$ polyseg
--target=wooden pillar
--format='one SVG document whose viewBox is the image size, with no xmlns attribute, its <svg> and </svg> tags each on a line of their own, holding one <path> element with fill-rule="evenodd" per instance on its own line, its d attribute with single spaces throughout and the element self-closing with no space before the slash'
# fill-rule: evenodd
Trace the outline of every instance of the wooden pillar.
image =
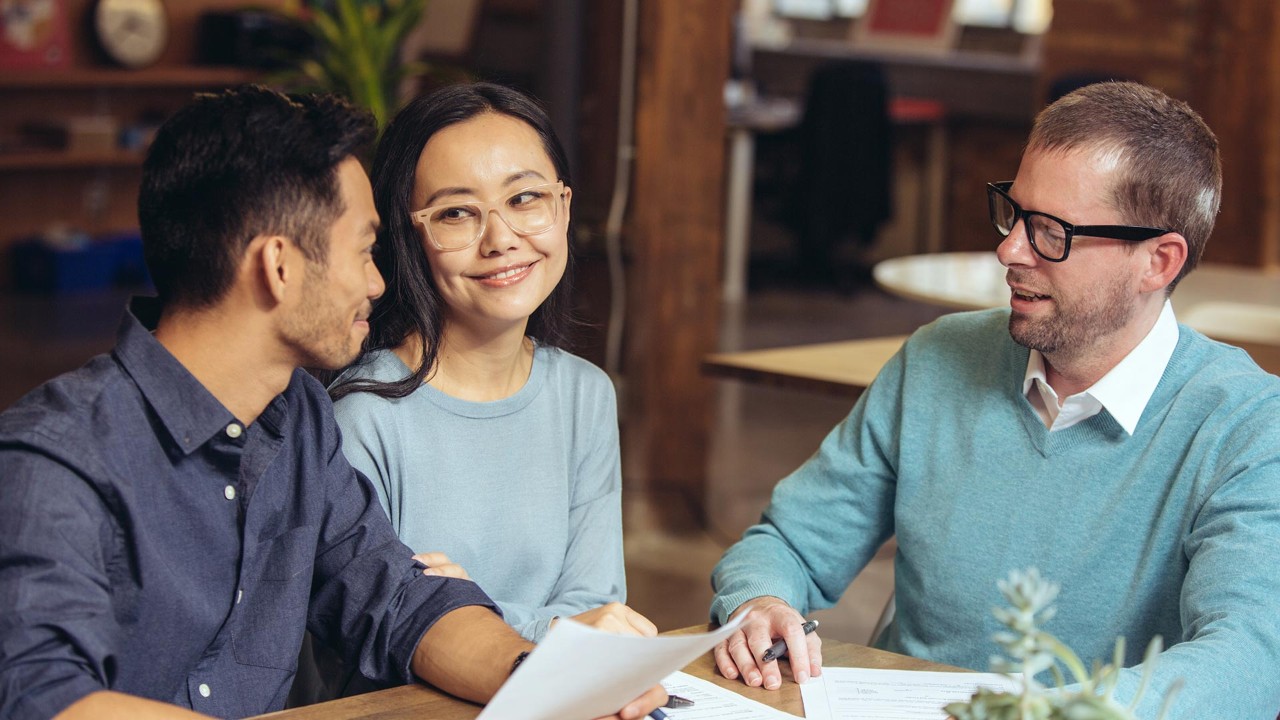
<svg viewBox="0 0 1280 720">
<path fill-rule="evenodd" d="M 1204 118 L 1219 138 L 1224 170 L 1224 191 L 1221 211 L 1205 253 L 1206 261 L 1280 268 L 1280 131 L 1280 55 L 1274 49 L 1280 41 L 1280 5 L 1271 0 L 1077 0 L 1055 3 L 1053 22 L 1044 40 L 1043 72 L 1045 85 L 1060 75 L 1084 71 L 1109 73 L 1142 81 L 1190 103 Z"/>
<path fill-rule="evenodd" d="M 652 489 L 674 489 L 683 492 L 697 515 L 702 516 L 711 410 L 711 383 L 700 374 L 700 358 L 716 349 L 723 221 L 725 112 L 722 91 L 729 72 L 732 3 L 718 0 L 643 0 L 640 5 L 636 108 L 634 186 L 627 246 L 630 258 L 628 300 L 630 307 L 625 356 L 629 403 L 626 449 L 629 466 L 639 471 Z"/>
<path fill-rule="evenodd" d="M 1189 69 L 1188 98 L 1218 135 L 1223 163 L 1224 187 L 1221 211 L 1205 255 L 1208 260 L 1280 269 L 1280 52 L 1275 51 L 1280 39 L 1280 5 L 1271 0 L 1200 0 L 1197 14 L 1198 46 Z"/>
</svg>

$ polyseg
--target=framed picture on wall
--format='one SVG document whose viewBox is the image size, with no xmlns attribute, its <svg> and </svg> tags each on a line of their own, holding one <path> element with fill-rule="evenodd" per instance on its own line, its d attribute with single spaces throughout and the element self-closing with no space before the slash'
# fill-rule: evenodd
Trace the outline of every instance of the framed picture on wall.
<svg viewBox="0 0 1280 720">
<path fill-rule="evenodd" d="M 937 53 L 946 52 L 953 48 L 958 28 L 953 19 L 954 0 L 869 0 L 866 11 L 854 28 L 854 41 L 860 45 L 897 50 Z"/>
<path fill-rule="evenodd" d="M 66 0 L 0 0 L 0 69 L 48 69 L 64 67 L 69 64 L 69 39 Z"/>
</svg>

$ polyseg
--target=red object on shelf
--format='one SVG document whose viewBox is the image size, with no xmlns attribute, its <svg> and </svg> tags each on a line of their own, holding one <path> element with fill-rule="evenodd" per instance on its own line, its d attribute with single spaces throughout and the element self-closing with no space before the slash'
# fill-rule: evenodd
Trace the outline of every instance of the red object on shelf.
<svg viewBox="0 0 1280 720">
<path fill-rule="evenodd" d="M 908 97 L 896 97 L 889 100 L 888 113 L 892 121 L 896 124 L 927 124 L 940 122 L 946 119 L 947 110 L 945 105 L 940 101 L 926 98 Z"/>
<path fill-rule="evenodd" d="M 65 0 L 0 0 L 0 70 L 65 68 L 70 60 L 68 13 Z"/>
</svg>

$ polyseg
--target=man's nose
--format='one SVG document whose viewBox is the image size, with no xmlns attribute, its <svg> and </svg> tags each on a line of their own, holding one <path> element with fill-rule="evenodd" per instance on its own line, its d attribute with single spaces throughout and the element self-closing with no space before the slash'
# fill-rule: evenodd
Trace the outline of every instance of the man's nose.
<svg viewBox="0 0 1280 720">
<path fill-rule="evenodd" d="M 375 263 L 368 263 L 368 299 L 375 300 L 383 294 L 386 286 L 385 281 Z"/>
<path fill-rule="evenodd" d="M 1029 265 L 1035 262 L 1036 254 L 1027 235 L 1024 221 L 1020 220 L 1015 222 L 1009 234 L 1002 239 L 996 250 L 997 257 L 1003 266 L 1008 267 L 1015 265 Z"/>
</svg>

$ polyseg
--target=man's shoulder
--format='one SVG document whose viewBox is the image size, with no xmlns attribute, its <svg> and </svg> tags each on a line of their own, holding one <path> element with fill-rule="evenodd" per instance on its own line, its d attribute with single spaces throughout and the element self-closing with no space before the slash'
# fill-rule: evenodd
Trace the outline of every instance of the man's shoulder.
<svg viewBox="0 0 1280 720">
<path fill-rule="evenodd" d="M 139 406 L 142 398 L 135 385 L 113 356 L 106 354 L 95 357 L 82 367 L 54 378 L 32 390 L 0 415 L 0 444 L 12 446 L 32 445 L 43 448 L 58 449 L 73 441 L 81 448 L 95 436 L 94 423 L 107 422 L 122 410 Z"/>
<path fill-rule="evenodd" d="M 322 428 L 333 427 L 334 406 L 323 384 L 306 370 L 298 367 L 293 372 L 290 381 L 282 395 L 290 416 L 303 427 L 313 426 Z"/>
<path fill-rule="evenodd" d="M 1263 403 L 1273 407 L 1280 402 L 1280 378 L 1261 369 L 1245 351 L 1238 347 L 1209 338 L 1186 326 L 1180 326 L 1180 340 L 1171 359 L 1167 377 L 1175 378 L 1182 376 L 1178 389 L 1179 394 L 1189 393 L 1220 398 L 1222 402 L 1232 403 L 1236 402 Z"/>
<path fill-rule="evenodd" d="M 994 308 L 985 310 L 951 313 L 943 316 L 917 329 L 909 338 L 906 346 L 909 352 L 917 356 L 928 355 L 942 355 L 952 359 L 979 353 L 986 356 L 994 346 L 1008 345 L 1012 342 L 1008 332 L 1009 309 L 1005 308 Z"/>
</svg>

